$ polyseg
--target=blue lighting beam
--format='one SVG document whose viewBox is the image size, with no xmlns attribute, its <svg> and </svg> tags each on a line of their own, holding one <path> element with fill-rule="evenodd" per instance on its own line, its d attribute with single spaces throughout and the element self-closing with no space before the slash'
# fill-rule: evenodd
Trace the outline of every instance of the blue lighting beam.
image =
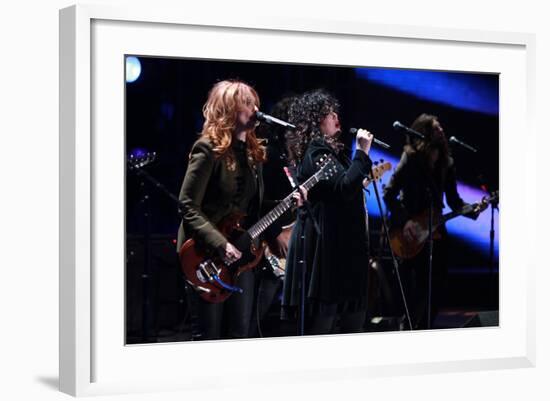
<svg viewBox="0 0 550 401">
<path fill-rule="evenodd" d="M 499 109 L 499 80 L 497 74 L 489 74 L 411 70 L 374 68 L 355 68 L 356 75 L 360 78 L 413 95 L 418 98 L 455 107 L 461 109 L 492 115 L 498 115 Z"/>
</svg>

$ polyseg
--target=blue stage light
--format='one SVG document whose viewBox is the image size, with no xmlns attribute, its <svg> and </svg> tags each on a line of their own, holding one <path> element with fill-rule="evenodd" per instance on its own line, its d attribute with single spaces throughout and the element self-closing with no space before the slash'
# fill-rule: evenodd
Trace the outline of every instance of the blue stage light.
<svg viewBox="0 0 550 401">
<path fill-rule="evenodd" d="M 141 73 L 141 64 L 138 58 L 134 56 L 130 56 L 126 57 L 126 82 L 129 83 L 135 82 L 139 77 Z"/>
<path fill-rule="evenodd" d="M 493 115 L 498 115 L 499 107 L 499 81 L 497 75 L 468 73 L 428 71 L 373 68 L 356 68 L 356 73 L 358 77 L 410 94 L 419 98 L 456 107 L 461 109 Z"/>
<path fill-rule="evenodd" d="M 130 151 L 129 155 L 130 157 L 137 158 L 142 158 L 147 156 L 147 154 L 149 154 L 148 150 L 143 148 L 134 148 Z"/>
</svg>

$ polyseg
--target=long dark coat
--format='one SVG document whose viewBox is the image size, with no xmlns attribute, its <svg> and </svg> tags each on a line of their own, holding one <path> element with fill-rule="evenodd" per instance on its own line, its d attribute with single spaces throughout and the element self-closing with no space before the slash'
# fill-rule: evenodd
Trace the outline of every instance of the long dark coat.
<svg viewBox="0 0 550 401">
<path fill-rule="evenodd" d="M 342 151 L 337 154 L 324 140 L 312 140 L 307 148 L 303 159 L 298 168 L 297 175 L 300 182 L 304 181 L 318 170 L 316 164 L 323 155 L 332 154 L 339 165 L 339 172 L 327 181 L 322 181 L 309 191 L 308 198 L 312 207 L 314 217 L 320 226 L 321 235 L 317 235 L 310 219 L 303 220 L 299 219 L 294 228 L 290 245 L 283 294 L 283 310 L 300 304 L 300 261 L 302 257 L 302 249 L 299 234 L 303 228 L 305 233 L 307 298 L 309 303 L 316 301 L 327 303 L 340 303 L 346 301 L 358 301 L 366 299 L 367 283 L 368 255 L 362 180 L 370 170 L 372 164 L 370 159 L 363 151 L 357 151 L 352 162 Z"/>
</svg>

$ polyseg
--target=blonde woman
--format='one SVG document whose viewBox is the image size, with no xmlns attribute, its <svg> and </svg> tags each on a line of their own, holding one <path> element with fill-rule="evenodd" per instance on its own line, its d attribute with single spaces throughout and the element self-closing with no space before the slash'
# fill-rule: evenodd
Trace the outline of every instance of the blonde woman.
<svg viewBox="0 0 550 401">
<path fill-rule="evenodd" d="M 217 228 L 217 224 L 225 217 L 235 212 L 241 212 L 250 217 L 252 223 L 258 219 L 263 198 L 263 184 L 261 168 L 266 159 L 266 149 L 255 135 L 256 120 L 255 115 L 260 103 L 257 92 L 250 86 L 240 81 L 226 80 L 215 84 L 209 93 L 207 101 L 203 107 L 204 123 L 200 137 L 194 144 L 191 150 L 187 169 L 180 193 L 182 220 L 178 235 L 178 250 L 186 239 L 192 237 L 208 250 L 217 252 L 226 262 L 233 263 L 241 257 L 239 250 L 224 237 Z M 238 277 L 236 285 L 245 291 L 241 294 L 234 294 L 224 303 L 209 303 L 196 296 L 198 305 L 197 312 L 202 339 L 239 338 L 248 336 L 254 293 L 254 272 L 248 271 Z"/>
</svg>

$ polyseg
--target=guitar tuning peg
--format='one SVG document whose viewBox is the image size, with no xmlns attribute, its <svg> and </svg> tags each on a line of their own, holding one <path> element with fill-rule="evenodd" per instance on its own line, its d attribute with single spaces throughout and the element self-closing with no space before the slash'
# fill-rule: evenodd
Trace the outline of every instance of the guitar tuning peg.
<svg viewBox="0 0 550 401">
<path fill-rule="evenodd" d="M 384 159 L 380 159 L 380 163 L 384 163 Z"/>
<path fill-rule="evenodd" d="M 374 164 L 376 167 L 379 163 L 379 161 L 374 161 L 373 165 Z"/>
</svg>

